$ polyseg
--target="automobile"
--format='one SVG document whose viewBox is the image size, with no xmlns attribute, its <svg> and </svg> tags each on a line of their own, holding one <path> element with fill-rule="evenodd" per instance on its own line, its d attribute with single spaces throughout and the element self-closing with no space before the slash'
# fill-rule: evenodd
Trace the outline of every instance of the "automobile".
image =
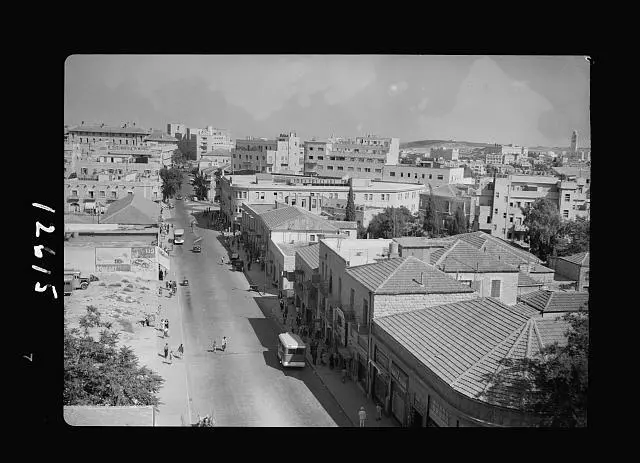
<svg viewBox="0 0 640 463">
<path fill-rule="evenodd" d="M 70 290 L 81 289 L 86 290 L 91 282 L 100 281 L 95 275 L 91 274 L 87 277 L 86 276 L 82 276 L 80 270 L 70 269 L 65 269 L 64 273 L 65 281 L 65 293 L 67 293 L 67 285 L 69 289 L 68 293 L 70 294 Z"/>
<path fill-rule="evenodd" d="M 231 260 L 232 262 L 238 260 L 239 258 L 239 254 L 236 252 L 235 252 L 231 254 Z"/>
<path fill-rule="evenodd" d="M 201 251 L 201 246 L 196 244 L 194 244 L 193 247 L 192 251 L 195 253 L 200 253 Z"/>
<path fill-rule="evenodd" d="M 114 264 L 122 264 L 123 262 L 123 260 L 118 258 L 115 258 L 114 260 Z"/>
<path fill-rule="evenodd" d="M 177 195 L 176 198 L 176 200 L 181 200 L 183 199 L 182 195 Z"/>
</svg>

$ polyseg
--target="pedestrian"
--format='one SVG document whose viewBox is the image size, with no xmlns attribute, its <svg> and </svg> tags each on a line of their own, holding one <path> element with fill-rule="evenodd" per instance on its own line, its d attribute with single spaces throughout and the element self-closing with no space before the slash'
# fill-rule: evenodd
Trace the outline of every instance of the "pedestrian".
<svg viewBox="0 0 640 463">
<path fill-rule="evenodd" d="M 184 351 L 183 344 L 181 343 L 177 350 L 180 354 L 180 358 L 182 358 L 184 354 Z"/>
<path fill-rule="evenodd" d="M 144 324 L 148 327 L 149 325 L 149 317 L 150 316 L 146 315 L 145 316 Z"/>
<path fill-rule="evenodd" d="M 360 427 L 365 427 L 366 413 L 364 406 L 361 406 L 359 411 L 358 414 L 359 419 Z"/>
<path fill-rule="evenodd" d="M 168 338 L 169 336 L 169 330 L 166 326 L 164 329 L 164 337 Z"/>
<path fill-rule="evenodd" d="M 167 319 L 165 319 L 165 328 L 168 329 L 169 329 L 169 320 Z"/>
<path fill-rule="evenodd" d="M 343 364 L 343 367 L 341 371 L 342 381 L 344 383 L 345 383 L 347 374 L 347 372 L 346 368 Z"/>
<path fill-rule="evenodd" d="M 332 370 L 334 367 L 334 357 L 333 353 L 330 353 L 329 356 L 329 368 Z"/>
<path fill-rule="evenodd" d="M 282 298 L 281 297 L 279 301 L 281 312 L 284 310 L 284 302 Z"/>
<path fill-rule="evenodd" d="M 379 421 L 382 419 L 382 406 L 379 401 L 376 403 L 376 407 L 377 415 L 376 420 Z"/>
<path fill-rule="evenodd" d="M 248 271 L 252 270 L 251 269 L 251 261 L 249 261 L 247 267 Z"/>
<path fill-rule="evenodd" d="M 314 365 L 318 364 L 317 363 L 317 347 L 315 347 L 312 345 L 311 349 L 311 353 L 313 364 Z"/>
<path fill-rule="evenodd" d="M 214 339 L 212 344 L 212 348 L 213 352 L 216 352 L 217 350 L 217 344 L 215 339 Z"/>
<path fill-rule="evenodd" d="M 169 353 L 169 363 L 172 363 L 173 357 L 173 353 L 171 350 Z"/>
<path fill-rule="evenodd" d="M 221 348 L 223 352 L 226 350 L 227 342 L 227 338 L 225 337 L 223 337 L 222 341 Z"/>
<path fill-rule="evenodd" d="M 168 343 L 165 343 L 164 350 L 164 356 L 165 360 L 167 359 L 169 350 L 169 346 Z"/>
</svg>

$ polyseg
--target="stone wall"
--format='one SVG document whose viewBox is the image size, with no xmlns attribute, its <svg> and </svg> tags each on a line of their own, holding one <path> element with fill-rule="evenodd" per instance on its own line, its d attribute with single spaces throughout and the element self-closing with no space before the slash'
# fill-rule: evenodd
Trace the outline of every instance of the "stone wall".
<svg viewBox="0 0 640 463">
<path fill-rule="evenodd" d="M 480 295 L 476 292 L 471 293 L 433 294 L 383 295 L 374 295 L 374 310 L 373 314 L 374 318 L 416 310 L 441 305 L 480 298 Z"/>
</svg>

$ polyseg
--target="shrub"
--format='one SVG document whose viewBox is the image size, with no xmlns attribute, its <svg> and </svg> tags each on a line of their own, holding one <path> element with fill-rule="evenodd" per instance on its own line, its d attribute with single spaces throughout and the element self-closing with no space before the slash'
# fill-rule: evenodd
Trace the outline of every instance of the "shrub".
<svg viewBox="0 0 640 463">
<path fill-rule="evenodd" d="M 125 287 L 130 288 L 134 288 L 134 285 L 130 283 L 131 284 L 129 284 Z"/>
<path fill-rule="evenodd" d="M 122 284 L 118 282 L 114 283 L 111 283 L 107 286 L 114 287 L 118 287 L 122 286 Z"/>
<path fill-rule="evenodd" d="M 134 290 L 128 287 L 127 287 L 123 289 L 123 291 L 128 292 L 133 292 Z"/>
</svg>

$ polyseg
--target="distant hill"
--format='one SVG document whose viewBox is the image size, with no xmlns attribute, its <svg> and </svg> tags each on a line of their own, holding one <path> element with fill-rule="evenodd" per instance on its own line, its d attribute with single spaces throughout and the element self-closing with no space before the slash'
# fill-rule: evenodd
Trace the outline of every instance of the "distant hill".
<svg viewBox="0 0 640 463">
<path fill-rule="evenodd" d="M 413 141 L 399 144 L 401 149 L 411 149 L 430 148 L 434 146 L 442 146 L 446 148 L 466 148 L 470 149 L 477 148 L 482 148 L 492 146 L 494 144 L 449 140 L 422 140 L 418 141 Z"/>
</svg>

